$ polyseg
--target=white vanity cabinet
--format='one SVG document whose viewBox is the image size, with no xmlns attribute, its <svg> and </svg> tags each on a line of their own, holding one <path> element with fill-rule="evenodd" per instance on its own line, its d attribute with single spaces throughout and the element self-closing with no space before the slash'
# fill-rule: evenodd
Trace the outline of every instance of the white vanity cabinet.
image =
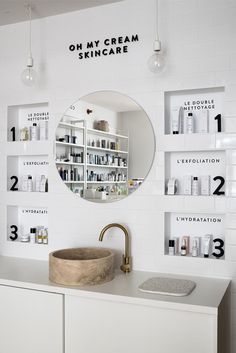
<svg viewBox="0 0 236 353">
<path fill-rule="evenodd" d="M 48 293 L 41 291 L 32 290 L 0 285 L 0 353 L 63 353 L 63 295 L 59 294 Z"/>
<path fill-rule="evenodd" d="M 149 305 L 144 305 L 99 299 L 90 299 L 83 297 L 69 296 L 65 296 L 65 353 L 160 353 L 227 353 L 229 352 L 224 343 L 218 342 L 218 330 L 219 318 L 217 312 L 208 313 L 203 310 L 199 312 L 196 308 L 192 310 L 174 309 L 171 304 L 168 308 Z M 226 329 L 221 329 L 222 341 L 226 339 L 224 331 Z"/>
</svg>

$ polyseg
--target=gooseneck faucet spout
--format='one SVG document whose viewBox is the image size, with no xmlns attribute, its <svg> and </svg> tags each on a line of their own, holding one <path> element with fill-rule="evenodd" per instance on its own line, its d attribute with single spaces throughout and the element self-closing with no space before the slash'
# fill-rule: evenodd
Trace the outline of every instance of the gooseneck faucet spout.
<svg viewBox="0 0 236 353">
<path fill-rule="evenodd" d="M 130 243 L 128 230 L 122 225 L 117 223 L 111 223 L 106 226 L 101 230 L 99 238 L 99 241 L 103 241 L 103 238 L 106 231 L 111 228 L 116 227 L 120 229 L 124 232 L 125 238 L 125 252 L 122 258 L 122 264 L 120 267 L 120 268 L 123 272 L 127 273 L 131 271 L 131 266 L 130 247 Z"/>
</svg>

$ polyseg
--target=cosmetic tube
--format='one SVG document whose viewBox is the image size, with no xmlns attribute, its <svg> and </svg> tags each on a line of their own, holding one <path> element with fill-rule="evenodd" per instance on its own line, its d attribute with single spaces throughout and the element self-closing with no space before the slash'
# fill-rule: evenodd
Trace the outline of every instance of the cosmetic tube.
<svg viewBox="0 0 236 353">
<path fill-rule="evenodd" d="M 203 238 L 203 250 L 204 258 L 208 258 L 209 256 L 210 248 L 210 244 L 211 236 L 209 235 L 205 235 Z"/>
<path fill-rule="evenodd" d="M 173 107 L 171 114 L 172 128 L 172 134 L 178 134 L 180 133 L 179 129 L 180 131 L 180 119 L 179 121 L 180 115 L 180 107 L 176 106 L 178 107 Z"/>
</svg>

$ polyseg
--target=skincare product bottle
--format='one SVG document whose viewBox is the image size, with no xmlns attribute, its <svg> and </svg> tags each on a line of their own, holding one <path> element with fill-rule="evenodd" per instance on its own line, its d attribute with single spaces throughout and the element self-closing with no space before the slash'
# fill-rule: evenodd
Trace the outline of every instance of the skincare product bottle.
<svg viewBox="0 0 236 353">
<path fill-rule="evenodd" d="M 28 234 L 24 235 L 21 235 L 21 239 L 20 237 L 21 242 L 29 242 L 30 240 L 30 238 Z"/>
<path fill-rule="evenodd" d="M 183 115 L 183 107 L 180 107 L 176 106 L 175 108 L 174 106 L 171 112 L 172 131 L 172 134 L 178 134 L 183 133 L 182 125 Z"/>
<path fill-rule="evenodd" d="M 41 123 L 40 121 L 39 128 L 39 140 L 47 140 L 48 138 L 48 122 L 46 121 L 42 121 Z"/>
<path fill-rule="evenodd" d="M 179 253 L 179 238 L 177 237 L 172 237 L 172 240 L 174 240 L 174 253 L 177 254 Z"/>
<path fill-rule="evenodd" d="M 28 177 L 27 175 L 23 175 L 21 178 L 21 191 L 27 192 L 28 190 Z"/>
<path fill-rule="evenodd" d="M 42 240 L 43 244 L 48 244 L 48 231 L 46 227 L 43 231 Z"/>
<path fill-rule="evenodd" d="M 38 128 L 36 122 L 35 124 L 34 122 L 32 127 L 30 127 L 30 140 L 32 141 L 34 141 L 38 140 Z"/>
<path fill-rule="evenodd" d="M 46 190 L 46 179 L 45 175 L 41 175 L 40 186 L 40 190 L 38 191 L 42 192 L 45 192 Z"/>
<path fill-rule="evenodd" d="M 43 240 L 43 233 L 42 235 L 43 231 L 43 227 L 42 226 L 38 226 L 40 227 L 37 227 L 36 238 L 36 243 L 41 244 L 42 244 Z"/>
<path fill-rule="evenodd" d="M 190 175 L 185 175 L 184 178 L 184 186 L 183 191 L 184 195 L 192 195 L 192 176 Z"/>
<path fill-rule="evenodd" d="M 205 176 L 201 176 L 201 195 L 206 195 L 206 196 L 210 195 L 210 175 L 203 175 Z"/>
<path fill-rule="evenodd" d="M 209 131 L 209 112 L 206 108 L 206 110 L 202 110 L 198 112 L 197 119 L 196 118 L 197 126 L 197 132 L 200 133 L 208 133 Z"/>
<path fill-rule="evenodd" d="M 175 241 L 171 239 L 169 241 L 169 255 L 171 255 L 171 256 L 175 255 Z"/>
<path fill-rule="evenodd" d="M 197 257 L 198 255 L 198 247 L 197 240 L 195 239 L 193 239 L 192 253 L 192 257 Z"/>
<path fill-rule="evenodd" d="M 187 117 L 186 118 L 186 133 L 194 133 L 194 120 L 193 113 L 188 113 Z"/>
<path fill-rule="evenodd" d="M 199 188 L 198 177 L 193 177 L 192 188 L 192 195 L 196 196 L 199 195 Z"/>
<path fill-rule="evenodd" d="M 207 234 L 209 235 L 205 235 L 203 238 L 203 252 L 204 258 L 208 258 L 209 257 L 210 249 L 211 235 Z"/>
<path fill-rule="evenodd" d="M 190 250 L 190 236 L 183 236 L 182 238 L 182 242 L 184 240 L 185 241 L 186 249 L 186 254 L 189 254 Z"/>
<path fill-rule="evenodd" d="M 35 180 L 35 192 L 39 192 L 40 191 L 40 187 L 41 177 L 40 175 L 36 175 Z"/>
<path fill-rule="evenodd" d="M 168 195 L 172 195 L 176 194 L 177 190 L 177 180 L 174 178 L 170 178 L 168 181 L 167 189 L 167 193 Z"/>
<path fill-rule="evenodd" d="M 33 190 L 33 183 L 32 176 L 30 175 L 28 175 L 27 182 L 27 190 L 28 192 L 32 192 Z"/>
<path fill-rule="evenodd" d="M 186 242 L 185 239 L 182 239 L 181 250 L 181 256 L 186 256 L 187 254 Z"/>
<path fill-rule="evenodd" d="M 29 131 L 27 127 L 26 127 L 20 130 L 20 141 L 28 141 L 29 139 Z"/>
<path fill-rule="evenodd" d="M 30 228 L 30 242 L 33 244 L 35 244 L 36 240 L 36 233 L 37 229 L 35 228 Z"/>
</svg>

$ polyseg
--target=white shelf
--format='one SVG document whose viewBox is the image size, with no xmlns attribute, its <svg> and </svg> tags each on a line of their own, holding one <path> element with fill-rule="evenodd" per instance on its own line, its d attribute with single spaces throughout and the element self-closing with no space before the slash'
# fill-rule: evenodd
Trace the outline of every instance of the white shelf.
<svg viewBox="0 0 236 353">
<path fill-rule="evenodd" d="M 125 139 L 128 139 L 128 136 L 118 134 L 109 132 L 107 132 L 95 129 L 89 128 L 87 130 L 88 133 L 101 135 L 102 136 L 107 136 Z"/>
<path fill-rule="evenodd" d="M 91 146 L 87 146 L 87 149 L 90 150 L 105 151 L 113 153 L 128 154 L 128 151 L 115 150 L 111 149 L 96 147 Z"/>
<path fill-rule="evenodd" d="M 76 125 L 64 122 L 60 122 L 59 125 L 59 127 L 64 128 L 66 128 L 76 130 L 84 130 L 84 127 L 74 126 Z"/>
<path fill-rule="evenodd" d="M 61 165 L 72 165 L 79 166 L 83 166 L 86 164 L 82 163 L 68 162 L 59 161 L 55 161 L 56 164 Z"/>
<path fill-rule="evenodd" d="M 7 142 L 6 146 L 7 148 L 7 155 L 10 156 L 19 156 L 32 155 L 30 156 L 37 155 L 48 155 L 51 146 L 52 146 L 48 140 L 44 140 L 46 141 L 21 141 Z"/>
<path fill-rule="evenodd" d="M 128 182 L 126 181 L 121 181 L 117 182 L 113 181 L 87 181 L 87 184 L 125 184 Z"/>
<path fill-rule="evenodd" d="M 119 169 L 127 169 L 128 167 L 115 166 L 105 165 L 91 164 L 87 164 L 87 167 L 91 167 L 104 168 Z"/>
<path fill-rule="evenodd" d="M 64 142 L 56 141 L 57 146 L 58 145 L 71 147 L 78 148 L 83 148 L 86 146 L 82 145 L 76 144 Z"/>
<path fill-rule="evenodd" d="M 64 181 L 62 178 L 62 181 L 66 184 L 82 184 L 85 182 L 83 181 Z"/>
</svg>

